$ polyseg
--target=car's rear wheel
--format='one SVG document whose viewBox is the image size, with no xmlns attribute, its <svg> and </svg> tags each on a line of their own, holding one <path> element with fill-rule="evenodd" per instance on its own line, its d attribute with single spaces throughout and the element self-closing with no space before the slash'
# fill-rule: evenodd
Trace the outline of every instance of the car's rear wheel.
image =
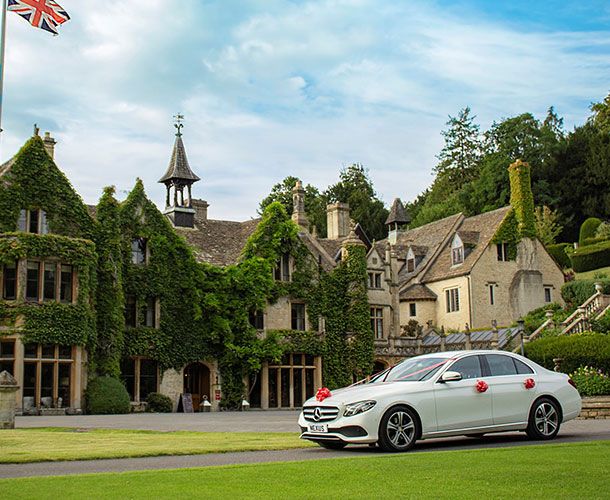
<svg viewBox="0 0 610 500">
<path fill-rule="evenodd" d="M 344 448 L 347 444 L 347 443 L 339 441 L 318 441 L 317 444 L 322 447 L 327 449 L 334 450 L 339 450 Z"/>
<path fill-rule="evenodd" d="M 397 452 L 406 451 L 413 446 L 419 434 L 419 422 L 413 410 L 405 406 L 396 406 L 387 411 L 381 419 L 379 431 L 379 447 L 385 451 Z"/>
<path fill-rule="evenodd" d="M 557 404 L 553 400 L 546 398 L 541 398 L 535 402 L 530 412 L 528 425 L 526 432 L 529 438 L 539 440 L 549 440 L 555 438 L 560 428 L 560 410 Z"/>
</svg>

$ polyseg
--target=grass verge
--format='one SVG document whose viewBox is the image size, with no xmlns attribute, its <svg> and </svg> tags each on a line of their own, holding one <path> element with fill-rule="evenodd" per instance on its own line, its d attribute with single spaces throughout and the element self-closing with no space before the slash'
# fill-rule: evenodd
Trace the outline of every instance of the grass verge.
<svg viewBox="0 0 610 500">
<path fill-rule="evenodd" d="M 575 279 L 580 280 L 585 280 L 594 279 L 597 275 L 605 273 L 606 277 L 610 277 L 610 267 L 606 267 L 584 272 L 575 274 Z"/>
<path fill-rule="evenodd" d="M 299 439 L 297 433 L 245 433 L 164 432 L 152 431 L 87 429 L 50 428 L 20 429 L 0 431 L 0 463 L 20 463 L 46 461 L 57 461 L 91 459 L 176 455 L 302 448 L 315 445 Z"/>
<path fill-rule="evenodd" d="M 412 453 L 355 458 L 348 453 L 344 459 L 171 470 L 0 480 L 0 490 L 5 498 L 178 498 L 351 498 L 509 498 L 606 498 L 610 484 L 607 473 L 610 463 L 610 442 L 583 443 L 440 452 Z"/>
</svg>

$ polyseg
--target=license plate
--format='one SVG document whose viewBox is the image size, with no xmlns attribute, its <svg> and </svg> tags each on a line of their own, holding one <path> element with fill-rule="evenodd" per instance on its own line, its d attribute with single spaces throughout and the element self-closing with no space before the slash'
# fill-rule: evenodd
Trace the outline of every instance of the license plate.
<svg viewBox="0 0 610 500">
<path fill-rule="evenodd" d="M 310 424 L 308 427 L 309 432 L 316 433 L 324 433 L 328 432 L 328 428 L 326 424 Z"/>
</svg>

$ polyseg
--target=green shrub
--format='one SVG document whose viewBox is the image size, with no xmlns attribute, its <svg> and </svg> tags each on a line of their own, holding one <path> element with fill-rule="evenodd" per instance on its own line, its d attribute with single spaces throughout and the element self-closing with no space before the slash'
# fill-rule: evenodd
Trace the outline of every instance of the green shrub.
<svg viewBox="0 0 610 500">
<path fill-rule="evenodd" d="M 586 219 L 580 227 L 579 242 L 580 245 L 586 245 L 585 239 L 592 238 L 596 237 L 596 232 L 598 228 L 602 222 L 599 218 L 593 217 Z"/>
<path fill-rule="evenodd" d="M 610 311 L 603 315 L 599 320 L 593 320 L 589 323 L 591 323 L 591 330 L 598 333 L 602 333 L 606 334 L 610 333 Z"/>
<path fill-rule="evenodd" d="M 599 281 L 603 286 L 603 293 L 608 294 L 610 293 L 610 279 L 590 279 L 588 280 L 576 280 L 565 283 L 561 289 L 561 295 L 569 308 L 573 308 L 577 307 L 583 303 L 595 293 L 595 288 L 594 284 Z"/>
<path fill-rule="evenodd" d="M 602 371 L 588 366 L 580 367 L 574 372 L 569 375 L 575 383 L 581 396 L 593 396 L 610 395 L 610 377 Z"/>
<path fill-rule="evenodd" d="M 566 248 L 572 248 L 572 244 L 568 243 L 561 243 L 559 244 L 548 245 L 546 248 L 547 251 L 562 268 L 567 268 L 571 267 L 571 262 L 566 252 Z"/>
<path fill-rule="evenodd" d="M 582 246 L 570 253 L 569 257 L 571 261 L 572 267 L 576 272 L 583 272 L 596 269 L 603 267 L 610 266 L 610 241 L 603 242 L 597 243 L 590 245 Z"/>
<path fill-rule="evenodd" d="M 607 373 L 610 372 L 610 336 L 596 333 L 587 333 L 568 336 L 548 337 L 533 341 L 525 345 L 525 354 L 531 360 L 551 370 L 554 368 L 553 358 L 561 358 L 561 371 L 565 373 L 572 373 L 582 366 L 593 366 Z"/>
<path fill-rule="evenodd" d="M 130 412 L 130 399 L 125 387 L 118 379 L 106 376 L 93 378 L 88 384 L 85 395 L 86 399 L 86 409 L 88 414 L 124 414 Z"/>
<path fill-rule="evenodd" d="M 173 410 L 173 404 L 172 400 L 168 396 L 158 393 L 153 392 L 148 395 L 146 399 L 147 405 L 148 403 L 147 411 L 152 412 L 167 413 L 171 413 Z"/>
<path fill-rule="evenodd" d="M 606 222 L 602 222 L 598 227 L 596 231 L 595 237 L 598 238 L 602 238 L 608 240 L 610 240 L 610 223 Z"/>
<path fill-rule="evenodd" d="M 554 312 L 553 317 L 554 322 L 557 324 L 561 323 L 569 314 L 568 312 L 564 311 L 560 305 L 556 303 L 553 303 L 533 310 L 523 317 L 524 323 L 524 328 L 526 333 L 529 334 L 533 333 L 546 319 L 546 311 L 550 309 Z"/>
</svg>

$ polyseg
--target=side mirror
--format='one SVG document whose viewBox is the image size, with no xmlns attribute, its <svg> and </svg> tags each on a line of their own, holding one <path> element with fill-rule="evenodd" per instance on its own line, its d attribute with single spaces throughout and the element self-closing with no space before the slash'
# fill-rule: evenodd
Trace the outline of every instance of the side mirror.
<svg viewBox="0 0 610 500">
<path fill-rule="evenodd" d="M 458 381 L 462 380 L 462 376 L 461 373 L 454 371 L 447 371 L 442 374 L 442 375 L 439 381 L 443 383 L 447 382 Z"/>
</svg>

